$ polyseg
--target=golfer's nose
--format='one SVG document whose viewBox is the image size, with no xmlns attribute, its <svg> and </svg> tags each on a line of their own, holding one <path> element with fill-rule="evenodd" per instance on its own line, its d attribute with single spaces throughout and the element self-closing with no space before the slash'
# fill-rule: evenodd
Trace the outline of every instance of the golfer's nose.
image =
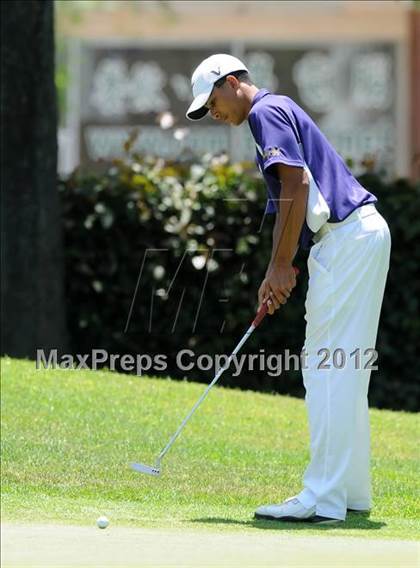
<svg viewBox="0 0 420 568">
<path fill-rule="evenodd" d="M 213 119 L 216 120 L 220 120 L 220 113 L 216 111 L 210 110 L 210 114 Z"/>
</svg>

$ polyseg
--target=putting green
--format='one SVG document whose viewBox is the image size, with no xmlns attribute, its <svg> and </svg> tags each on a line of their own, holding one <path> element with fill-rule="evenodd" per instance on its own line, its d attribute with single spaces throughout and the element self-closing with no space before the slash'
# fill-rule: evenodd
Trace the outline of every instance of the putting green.
<svg viewBox="0 0 420 568">
<path fill-rule="evenodd" d="M 54 525 L 91 526 L 101 514 L 111 519 L 111 531 L 125 527 L 149 530 L 210 531 L 214 534 L 229 533 L 246 541 L 256 535 L 274 535 L 275 540 L 286 545 L 289 537 L 327 536 L 384 540 L 389 539 L 418 540 L 420 532 L 418 493 L 418 415 L 371 409 L 373 458 L 372 463 L 374 505 L 370 516 L 349 513 L 345 524 L 332 530 L 317 526 L 285 526 L 273 528 L 273 523 L 253 520 L 255 508 L 264 503 L 278 502 L 297 493 L 301 487 L 301 477 L 308 460 L 306 417 L 303 400 L 216 387 L 165 460 L 161 478 L 137 474 L 128 465 L 135 460 L 151 464 L 204 389 L 203 385 L 171 380 L 135 377 L 102 371 L 35 370 L 34 363 L 4 358 L 2 364 L 2 521 L 9 523 L 33 523 Z"/>
<path fill-rule="evenodd" d="M 291 535 L 283 536 L 270 531 L 256 530 L 254 534 L 223 533 L 202 531 L 145 529 L 110 526 L 103 531 L 95 527 L 55 525 L 7 524 L 2 526 L 2 568 L 69 567 L 171 567 L 194 568 L 223 566 L 247 568 L 253 567 L 306 566 L 315 567 L 338 566 L 405 567 L 418 566 L 419 544 L 411 541 L 390 541 L 335 537 L 303 537 Z"/>
</svg>

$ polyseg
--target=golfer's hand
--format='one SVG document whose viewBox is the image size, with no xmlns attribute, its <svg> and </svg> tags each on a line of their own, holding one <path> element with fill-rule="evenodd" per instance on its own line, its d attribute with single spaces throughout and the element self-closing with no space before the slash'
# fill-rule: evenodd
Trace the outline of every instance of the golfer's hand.
<svg viewBox="0 0 420 568">
<path fill-rule="evenodd" d="M 263 303 L 267 301 L 268 310 L 269 312 L 270 308 L 267 300 L 270 296 L 270 290 L 267 283 L 266 279 L 264 279 L 258 291 L 258 310 L 260 309 Z"/>
<path fill-rule="evenodd" d="M 259 305 L 265 302 L 267 303 L 268 312 L 271 316 L 281 305 L 286 303 L 293 289 L 296 285 L 296 272 L 292 265 L 279 265 L 270 269 L 260 287 L 258 294 Z"/>
</svg>

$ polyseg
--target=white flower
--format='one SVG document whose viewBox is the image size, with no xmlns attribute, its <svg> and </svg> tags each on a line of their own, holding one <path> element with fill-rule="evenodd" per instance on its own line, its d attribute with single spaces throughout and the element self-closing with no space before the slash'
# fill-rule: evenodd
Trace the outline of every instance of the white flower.
<svg viewBox="0 0 420 568">
<path fill-rule="evenodd" d="M 208 263 L 207 267 L 209 272 L 211 272 L 217 269 L 219 265 L 214 259 L 210 258 L 208 262 Z"/>
<path fill-rule="evenodd" d="M 192 263 L 195 269 L 200 270 L 204 267 L 206 263 L 207 257 L 206 255 L 200 255 L 192 258 Z"/>
<path fill-rule="evenodd" d="M 175 121 L 173 114 L 167 111 L 159 115 L 158 118 L 159 124 L 161 128 L 165 130 L 170 128 L 174 125 Z"/>
<path fill-rule="evenodd" d="M 200 178 L 204 175 L 205 172 L 205 168 L 200 165 L 196 164 L 193 164 L 190 169 L 191 178 L 195 180 L 199 179 Z"/>
<path fill-rule="evenodd" d="M 185 139 L 188 135 L 190 131 L 188 128 L 177 128 L 174 132 L 174 134 L 173 135 L 176 140 L 181 141 Z"/>
<path fill-rule="evenodd" d="M 165 270 L 163 266 L 159 265 L 154 268 L 153 273 L 154 278 L 159 280 L 162 279 L 165 273 Z"/>
</svg>

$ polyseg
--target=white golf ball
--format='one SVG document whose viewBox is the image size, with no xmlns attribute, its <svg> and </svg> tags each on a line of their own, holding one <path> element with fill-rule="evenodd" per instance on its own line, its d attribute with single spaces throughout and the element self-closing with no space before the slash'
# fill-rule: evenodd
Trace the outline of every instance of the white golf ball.
<svg viewBox="0 0 420 568">
<path fill-rule="evenodd" d="M 97 519 L 96 523 L 99 529 L 104 529 L 109 525 L 109 521 L 106 516 L 102 516 Z"/>
</svg>

